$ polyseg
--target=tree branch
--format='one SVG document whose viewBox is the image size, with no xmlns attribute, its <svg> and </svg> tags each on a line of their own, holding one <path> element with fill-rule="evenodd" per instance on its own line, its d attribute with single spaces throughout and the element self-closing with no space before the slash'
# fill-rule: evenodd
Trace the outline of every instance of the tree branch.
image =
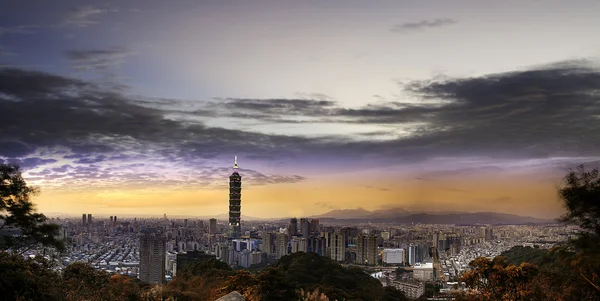
<svg viewBox="0 0 600 301">
<path fill-rule="evenodd" d="M 600 287 L 599 286 L 595 284 L 582 273 L 584 272 L 580 272 L 580 275 L 597 290 L 600 291 Z"/>
</svg>

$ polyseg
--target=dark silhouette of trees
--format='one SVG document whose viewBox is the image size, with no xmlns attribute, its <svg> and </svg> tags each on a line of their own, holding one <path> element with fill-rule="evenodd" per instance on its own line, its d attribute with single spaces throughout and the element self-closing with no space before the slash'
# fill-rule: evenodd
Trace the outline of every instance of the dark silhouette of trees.
<svg viewBox="0 0 600 301">
<path fill-rule="evenodd" d="M 600 183 L 599 170 L 596 168 L 588 171 L 581 165 L 575 170 L 570 171 L 564 180 L 564 187 L 560 188 L 559 193 L 567 212 L 562 218 L 563 221 L 572 223 L 577 225 L 584 231 L 580 234 L 584 237 L 591 236 L 597 239 L 600 235 Z"/>
<path fill-rule="evenodd" d="M 22 256 L 5 252 L 0 252 L 0 300 L 39 300 L 43 301 L 66 300 L 63 295 L 64 294 L 61 276 L 52 270 L 52 264 L 48 261 L 42 258 L 30 259 L 26 259 Z"/>
<path fill-rule="evenodd" d="M 0 164 L 0 250 L 19 250 L 23 251 L 40 244 L 46 246 L 52 246 L 61 250 L 65 247 L 62 242 L 56 238 L 59 229 L 58 225 L 47 223 L 47 218 L 43 214 L 35 212 L 34 206 L 30 200 L 31 196 L 37 193 L 37 189 L 28 186 L 22 176 L 18 166 L 12 165 Z"/>
</svg>

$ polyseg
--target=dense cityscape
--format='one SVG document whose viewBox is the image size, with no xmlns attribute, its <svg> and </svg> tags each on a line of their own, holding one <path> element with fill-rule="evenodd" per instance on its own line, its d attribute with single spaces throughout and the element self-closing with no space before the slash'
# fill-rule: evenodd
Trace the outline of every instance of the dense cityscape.
<svg viewBox="0 0 600 301">
<path fill-rule="evenodd" d="M 190 218 L 183 219 L 169 218 L 166 212 L 162 218 L 121 218 L 117 216 L 97 216 L 84 212 L 80 218 L 58 218 L 50 220 L 61 225 L 61 238 L 68 242 L 68 252 L 61 254 L 46 253 L 44 249 L 30 250 L 25 254 L 32 256 L 43 254 L 58 261 L 62 267 L 75 262 L 85 262 L 100 270 L 136 277 L 147 283 L 158 284 L 167 282 L 177 275 L 177 271 L 192 262 L 215 258 L 235 268 L 261 268 L 274 263 L 283 256 L 298 252 L 309 252 L 328 257 L 345 266 L 359 266 L 376 278 L 385 286 L 392 286 L 404 292 L 407 297 L 418 298 L 425 293 L 425 283 L 438 283 L 440 296 L 462 289 L 458 281 L 463 273 L 469 269 L 469 263 L 479 257 L 492 258 L 516 246 L 525 246 L 546 249 L 573 238 L 578 228 L 557 224 L 531 225 L 487 225 L 429 224 L 396 225 L 387 223 L 322 224 L 318 218 L 292 218 L 288 220 L 252 221 L 241 221 L 241 199 L 242 177 L 238 172 L 237 156 L 230 180 L 229 220 L 202 220 Z M 406 272 L 400 275 L 395 271 L 400 267 Z"/>
<path fill-rule="evenodd" d="M 553 1 L 277 0 L 138 0 L 122 1 L 100 0 L 0 0 L 0 301 L 600 301 L 600 45 L 598 39 L 600 0 Z"/>
</svg>

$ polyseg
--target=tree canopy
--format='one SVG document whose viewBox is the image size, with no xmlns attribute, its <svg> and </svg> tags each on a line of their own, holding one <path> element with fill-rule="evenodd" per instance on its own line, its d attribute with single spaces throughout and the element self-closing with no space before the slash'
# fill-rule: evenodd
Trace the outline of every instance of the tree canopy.
<svg viewBox="0 0 600 301">
<path fill-rule="evenodd" d="M 15 165 L 0 164 L 0 250 L 14 250 L 31 248 L 38 244 L 55 247 L 62 251 L 64 247 L 63 243 L 57 237 L 59 229 L 58 225 L 48 223 L 45 215 L 36 212 L 33 204 L 30 199 L 32 195 L 36 194 L 38 190 L 27 185 L 21 174 L 19 167 Z"/>
</svg>

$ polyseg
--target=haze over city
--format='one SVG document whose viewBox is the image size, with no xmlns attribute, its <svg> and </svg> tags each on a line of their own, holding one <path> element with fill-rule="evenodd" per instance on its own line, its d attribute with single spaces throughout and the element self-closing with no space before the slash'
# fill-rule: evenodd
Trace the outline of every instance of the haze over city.
<svg viewBox="0 0 600 301">
<path fill-rule="evenodd" d="M 555 190 L 568 170 L 580 164 L 595 168 L 600 161 L 600 70 L 597 33 L 599 1 L 293 1 L 87 1 L 25 1 L 0 2 L 0 163 L 19 163 L 27 182 L 42 189 L 33 200 L 41 213 L 117 215 L 164 215 L 212 216 L 227 213 L 229 180 L 235 155 L 243 178 L 242 215 L 262 218 L 314 216 L 336 209 L 378 210 L 396 208 L 418 211 L 498 212 L 553 219 L 565 213 Z"/>
</svg>

